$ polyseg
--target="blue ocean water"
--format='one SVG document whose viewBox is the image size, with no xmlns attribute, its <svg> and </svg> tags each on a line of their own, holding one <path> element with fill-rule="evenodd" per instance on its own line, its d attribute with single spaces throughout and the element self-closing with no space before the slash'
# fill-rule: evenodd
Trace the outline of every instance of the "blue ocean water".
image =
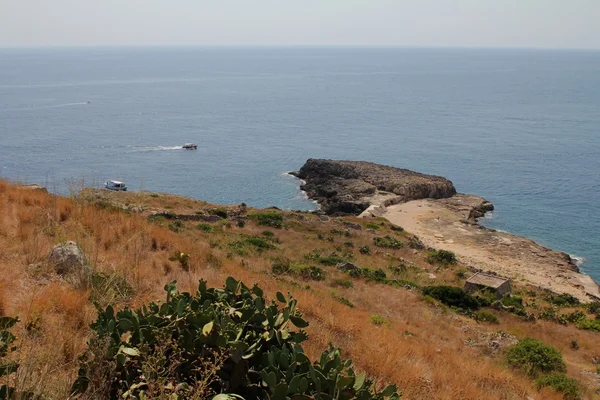
<svg viewBox="0 0 600 400">
<path fill-rule="evenodd" d="M 22 181 L 40 183 L 65 193 L 72 180 L 85 179 L 87 184 L 98 185 L 106 179 L 122 179 L 132 188 L 176 193 L 218 203 L 240 203 L 296 209 L 315 208 L 298 189 L 298 182 L 283 172 L 297 169 L 310 157 L 365 160 L 441 175 L 452 180 L 460 192 L 479 194 L 496 204 L 496 211 L 486 225 L 529 237 L 547 246 L 586 258 L 583 270 L 600 281 L 600 117 L 600 52 L 489 50 L 301 48 L 289 49 L 245 48 L 168 48 L 124 48 L 116 49 L 0 49 L 0 176 Z M 197 152 L 176 149 L 186 141 L 200 144 Z"/>
</svg>

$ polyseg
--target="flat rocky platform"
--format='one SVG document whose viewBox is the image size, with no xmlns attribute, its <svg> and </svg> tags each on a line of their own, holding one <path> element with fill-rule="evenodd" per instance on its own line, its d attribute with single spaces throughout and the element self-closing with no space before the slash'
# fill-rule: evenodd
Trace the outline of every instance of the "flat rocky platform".
<svg viewBox="0 0 600 400">
<path fill-rule="evenodd" d="M 307 193 L 309 198 L 316 200 L 324 213 L 331 215 L 359 215 L 371 207 L 386 206 L 412 200 L 427 198 L 448 198 L 457 193 L 452 182 L 443 177 L 423 174 L 403 169 L 361 161 L 344 161 L 320 159 L 309 159 L 298 171 L 290 173 L 304 181 L 300 188 Z"/>
<path fill-rule="evenodd" d="M 459 194 L 450 198 L 437 200 L 427 199 L 406 202 L 388 207 L 383 216 L 391 222 L 400 226 L 419 237 L 425 245 L 454 252 L 463 263 L 476 269 L 495 273 L 519 282 L 550 290 L 556 293 L 568 293 L 585 302 L 600 299 L 600 289 L 590 276 L 581 273 L 568 254 L 550 249 L 540 245 L 529 239 L 508 233 L 486 228 L 472 221 L 473 211 L 478 209 L 485 200 L 476 196 Z"/>
</svg>

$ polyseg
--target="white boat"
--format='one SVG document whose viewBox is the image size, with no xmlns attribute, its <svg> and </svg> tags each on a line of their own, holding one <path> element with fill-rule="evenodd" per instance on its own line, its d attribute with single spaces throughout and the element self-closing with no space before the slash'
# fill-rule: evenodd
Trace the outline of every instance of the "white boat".
<svg viewBox="0 0 600 400">
<path fill-rule="evenodd" d="M 191 150 L 191 149 L 195 150 L 197 149 L 197 145 L 192 143 L 186 143 L 181 147 L 184 149 L 186 149 Z"/>
<path fill-rule="evenodd" d="M 127 191 L 127 187 L 124 182 L 112 180 L 110 180 L 105 182 L 105 188 L 109 190 L 120 191 Z"/>
</svg>

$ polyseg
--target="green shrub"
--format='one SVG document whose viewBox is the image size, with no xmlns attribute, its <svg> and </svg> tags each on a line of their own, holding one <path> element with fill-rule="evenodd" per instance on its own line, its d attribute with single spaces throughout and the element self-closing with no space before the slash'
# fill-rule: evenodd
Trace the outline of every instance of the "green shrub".
<svg viewBox="0 0 600 400">
<path fill-rule="evenodd" d="M 505 294 L 501 300 L 500 303 L 505 307 L 509 309 L 506 311 L 508 311 L 516 315 L 521 316 L 526 316 L 527 314 L 524 306 L 522 297 L 515 295 L 509 294 Z M 495 298 L 495 294 L 491 293 L 490 296 Z M 497 303 L 493 304 L 494 307 Z M 507 309 L 503 308 L 501 309 L 505 310 Z"/>
<path fill-rule="evenodd" d="M 407 272 L 408 269 L 404 263 L 400 263 L 399 265 L 393 265 L 389 267 L 393 274 L 398 275 L 400 275 Z"/>
<path fill-rule="evenodd" d="M 367 280 L 371 280 L 379 282 L 385 282 L 387 279 L 386 273 L 380 268 L 376 269 L 366 268 L 360 268 L 359 271 L 360 271 L 360 275 L 367 279 Z"/>
<path fill-rule="evenodd" d="M 538 318 L 561 324 L 562 325 L 567 325 L 568 321 L 566 316 L 558 313 L 557 309 L 554 307 L 545 307 L 539 315 L 538 313 Z"/>
<path fill-rule="evenodd" d="M 147 218 L 149 222 L 154 222 L 158 224 L 162 224 L 162 223 L 166 222 L 166 218 L 164 216 L 160 215 L 149 215 Z"/>
<path fill-rule="evenodd" d="M 228 217 L 228 212 L 226 209 L 222 208 L 218 208 L 218 209 L 211 210 L 210 214 L 218 216 L 224 219 L 227 219 Z"/>
<path fill-rule="evenodd" d="M 593 314 L 598 315 L 596 316 L 600 315 L 600 301 L 595 301 L 593 302 L 588 304 L 588 311 Z"/>
<path fill-rule="evenodd" d="M 457 260 L 456 256 L 453 252 L 445 250 L 438 250 L 436 251 L 429 252 L 427 258 L 427 262 L 431 264 L 436 264 L 436 263 L 445 265 L 456 264 Z"/>
<path fill-rule="evenodd" d="M 597 332 L 600 332 L 600 320 L 596 319 L 597 320 L 593 320 L 585 319 L 586 320 L 579 321 L 576 325 L 577 328 L 585 330 L 589 330 Z"/>
<path fill-rule="evenodd" d="M 17 338 L 9 331 L 19 320 L 18 318 L 4 317 L 0 317 L 0 382 L 5 383 L 0 385 L 0 399 L 13 399 L 20 398 L 13 387 L 9 386 L 9 376 L 17 371 L 19 366 L 15 361 L 5 360 L 5 357 L 18 348 L 13 344 Z"/>
<path fill-rule="evenodd" d="M 519 309 L 524 309 L 523 301 L 522 297 L 514 295 L 509 294 L 505 294 L 501 300 L 503 305 L 507 307 L 513 307 Z"/>
<path fill-rule="evenodd" d="M 264 251 L 276 249 L 277 247 L 269 241 L 261 237 L 255 236 L 245 236 L 240 240 L 238 240 L 231 243 L 228 246 L 232 249 L 239 255 L 243 256 L 247 254 L 247 248 L 253 249 L 261 253 Z"/>
<path fill-rule="evenodd" d="M 547 301 L 559 307 L 570 307 L 579 305 L 579 300 L 578 298 L 567 293 L 557 295 L 553 294 L 549 294 L 546 298 Z"/>
<path fill-rule="evenodd" d="M 495 315 L 490 312 L 481 310 L 482 311 L 477 311 L 473 316 L 476 321 L 479 322 L 485 322 L 495 324 L 499 324 L 499 320 L 498 319 Z"/>
<path fill-rule="evenodd" d="M 262 232 L 262 235 L 268 238 L 271 238 L 275 236 L 275 234 L 271 231 L 266 230 Z"/>
<path fill-rule="evenodd" d="M 236 223 L 239 228 L 244 228 L 246 223 L 245 220 L 241 219 L 237 220 L 237 223 Z"/>
<path fill-rule="evenodd" d="M 391 224 L 390 228 L 392 231 L 399 232 L 403 232 L 404 230 L 404 228 L 396 225 Z"/>
<path fill-rule="evenodd" d="M 343 279 L 335 279 L 331 284 L 331 286 L 337 287 L 336 286 L 347 288 L 351 288 L 353 287 L 353 283 L 351 281 Z"/>
<path fill-rule="evenodd" d="M 197 230 L 198 229 L 205 232 L 211 232 L 212 230 L 212 226 L 206 223 L 201 223 L 196 226 Z"/>
<path fill-rule="evenodd" d="M 580 304 L 580 301 L 575 297 L 569 294 L 564 293 L 559 295 L 549 294 L 546 298 L 547 301 L 556 306 L 562 307 L 565 306 L 575 306 Z"/>
<path fill-rule="evenodd" d="M 480 303 L 476 297 L 470 295 L 460 288 L 448 286 L 429 286 L 423 288 L 423 293 L 425 296 L 429 296 L 451 307 L 455 307 L 459 309 L 475 311 L 480 308 Z"/>
<path fill-rule="evenodd" d="M 371 323 L 372 323 L 377 326 L 384 326 L 384 325 L 388 326 L 390 325 L 390 321 L 383 317 L 377 314 L 373 314 L 370 318 Z"/>
<path fill-rule="evenodd" d="M 574 379 L 567 376 L 563 373 L 553 373 L 536 379 L 536 383 L 538 390 L 544 387 L 550 387 L 563 394 L 565 400 L 577 400 L 581 398 L 580 388 L 578 382 Z"/>
<path fill-rule="evenodd" d="M 333 228 L 335 229 L 331 229 L 330 233 L 336 235 L 344 235 L 344 231 L 339 229 Z"/>
<path fill-rule="evenodd" d="M 587 317 L 585 313 L 579 310 L 570 313 L 566 315 L 565 316 L 568 322 L 575 323 L 585 320 Z"/>
<path fill-rule="evenodd" d="M 535 377 L 541 373 L 560 372 L 566 371 L 566 365 L 560 352 L 553 347 L 549 346 L 538 340 L 530 338 L 525 338 L 515 345 L 509 348 L 506 353 L 508 363 L 513 367 L 522 370 L 530 376 Z"/>
<path fill-rule="evenodd" d="M 370 254 L 370 250 L 369 246 L 366 246 L 366 245 L 359 248 L 359 252 L 364 255 L 368 255 Z"/>
<path fill-rule="evenodd" d="M 169 229 L 172 231 L 177 233 L 181 231 L 181 229 L 184 225 L 183 221 L 177 220 L 168 225 L 168 229 Z"/>
<path fill-rule="evenodd" d="M 117 312 L 110 306 L 100 309 L 87 350 L 80 359 L 80 371 L 72 389 L 73 395 L 83 397 L 93 395 L 105 398 L 211 398 L 219 393 L 224 398 L 266 399 L 284 399 L 288 396 L 303 398 L 321 398 L 321 393 L 352 393 L 354 398 L 369 400 L 397 399 L 399 395 L 394 384 L 378 391 L 371 380 L 355 373 L 350 361 L 342 360 L 340 350 L 331 346 L 312 363 L 300 345 L 308 337 L 303 328 L 309 326 L 296 307 L 297 301 L 280 293 L 276 294 L 277 301 L 267 301 L 258 285 L 250 288 L 230 277 L 222 289 L 208 288 L 205 281 L 201 279 L 197 293 L 178 293 L 174 281 L 164 287 L 168 295 L 164 304 L 152 303 L 136 310 L 126 309 Z"/>
<path fill-rule="evenodd" d="M 258 212 L 250 214 L 248 217 L 256 221 L 258 225 L 271 227 L 276 228 L 283 228 L 283 215 L 279 213 L 271 211 L 266 211 L 264 212 Z"/>
<path fill-rule="evenodd" d="M 368 222 L 370 223 L 366 223 L 365 226 L 368 229 L 379 230 L 381 229 L 381 225 L 374 223 Z"/>
<path fill-rule="evenodd" d="M 325 272 L 321 268 L 314 266 L 309 266 L 301 264 L 291 264 L 291 274 L 297 276 L 304 278 L 302 279 L 320 281 L 325 279 Z"/>
<path fill-rule="evenodd" d="M 315 250 L 311 252 L 304 255 L 304 258 L 309 261 L 314 261 L 322 265 L 329 266 L 334 266 L 340 263 L 347 261 L 347 257 L 344 257 L 335 252 L 333 252 L 328 255 L 322 255 L 321 250 Z"/>
<path fill-rule="evenodd" d="M 289 275 L 298 277 L 302 278 L 306 280 L 313 280 L 320 281 L 325 279 L 325 273 L 322 269 L 318 267 L 292 263 L 288 259 L 282 258 L 278 258 L 273 261 L 272 266 L 272 273 L 279 275 Z"/>
<path fill-rule="evenodd" d="M 268 241 L 260 237 L 256 236 L 248 236 L 243 239 L 243 242 L 259 250 L 269 250 L 274 249 L 277 247 Z"/>
<path fill-rule="evenodd" d="M 344 297 L 337 294 L 333 291 L 330 291 L 330 296 L 339 302 L 351 308 L 354 308 L 354 304 Z"/>
<path fill-rule="evenodd" d="M 331 253 L 330 255 L 326 256 L 319 257 L 317 261 L 321 264 L 327 266 L 334 266 L 342 262 L 346 261 L 344 258 L 339 256 L 335 253 Z"/>
<path fill-rule="evenodd" d="M 403 243 L 400 241 L 388 235 L 387 235 L 383 237 L 377 237 L 373 238 L 373 244 L 378 247 L 387 248 L 398 249 L 402 247 Z"/>
<path fill-rule="evenodd" d="M 348 241 L 349 242 L 344 242 L 344 244 L 343 242 L 344 246 L 351 248 L 355 247 L 354 246 L 354 244 L 353 243 Z"/>
</svg>

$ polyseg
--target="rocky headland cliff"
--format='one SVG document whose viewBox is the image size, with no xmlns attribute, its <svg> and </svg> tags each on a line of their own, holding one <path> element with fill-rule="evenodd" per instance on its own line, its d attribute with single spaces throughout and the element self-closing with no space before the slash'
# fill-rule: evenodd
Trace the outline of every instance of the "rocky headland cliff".
<svg viewBox="0 0 600 400">
<path fill-rule="evenodd" d="M 331 215 L 359 215 L 370 208 L 375 214 L 378 206 L 384 207 L 402 202 L 427 198 L 448 198 L 456 194 L 456 189 L 451 181 L 443 177 L 423 174 L 403 169 L 361 161 L 344 161 L 321 159 L 309 159 L 298 171 L 290 173 L 304 181 L 300 188 L 307 193 L 309 198 L 316 200 L 324 213 Z"/>
<path fill-rule="evenodd" d="M 495 207 L 484 198 L 473 195 L 458 194 L 452 182 L 445 178 L 368 162 L 309 159 L 300 170 L 291 174 L 303 180 L 301 187 L 311 199 L 317 200 L 323 213 L 334 216 L 355 215 L 362 217 L 383 217 L 417 235 L 427 246 L 451 250 L 467 265 L 473 269 L 494 273 L 559 293 L 568 293 L 584 301 L 600 298 L 599 286 L 587 275 L 579 273 L 579 269 L 568 254 L 546 248 L 529 239 L 483 227 L 476 221 Z"/>
</svg>

